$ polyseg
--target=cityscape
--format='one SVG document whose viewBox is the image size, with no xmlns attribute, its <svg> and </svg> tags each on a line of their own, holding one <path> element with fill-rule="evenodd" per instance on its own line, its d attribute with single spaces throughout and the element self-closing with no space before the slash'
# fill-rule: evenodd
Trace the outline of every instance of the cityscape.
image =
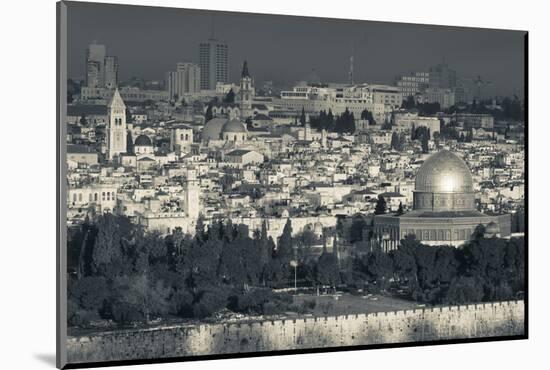
<svg viewBox="0 0 550 370">
<path fill-rule="evenodd" d="M 393 70 L 394 79 L 364 80 L 360 70 L 369 67 L 351 44 L 338 80 L 328 80 L 312 66 L 300 81 L 270 80 L 255 74 L 266 67 L 253 64 L 254 47 L 240 58 L 214 21 L 200 42 L 179 45 L 187 55 L 155 80 L 124 72 L 128 67 L 107 41 L 93 40 L 81 46 L 78 63 L 84 66 L 84 76 L 68 75 L 66 120 L 67 224 L 69 359 L 80 362 L 232 353 L 516 335 L 523 334 L 523 301 L 525 293 L 525 102 L 521 93 L 499 94 L 492 86 L 503 86 L 473 71 L 469 76 L 459 72 L 461 63 L 445 58 L 426 58 L 423 68 Z M 434 307 L 452 315 L 442 337 L 432 319 Z M 400 311 L 416 323 L 422 332 L 399 326 Z M 130 333 L 123 339 L 104 339 L 120 330 Z M 143 330 L 158 330 L 163 339 L 148 337 Z M 285 322 L 304 322 L 290 334 Z M 318 318 L 325 317 L 324 332 L 318 330 Z M 479 310 L 467 318 L 456 313 Z M 101 334 L 104 345 L 89 337 Z M 181 327 L 192 331 L 182 340 Z M 261 326 L 266 322 L 276 323 L 271 330 Z"/>
</svg>

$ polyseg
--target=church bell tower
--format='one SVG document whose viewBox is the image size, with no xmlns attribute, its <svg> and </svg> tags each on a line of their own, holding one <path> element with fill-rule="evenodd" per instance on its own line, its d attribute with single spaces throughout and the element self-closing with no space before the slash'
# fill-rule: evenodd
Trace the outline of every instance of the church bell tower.
<svg viewBox="0 0 550 370">
<path fill-rule="evenodd" d="M 108 159 L 111 161 L 119 154 L 127 152 L 127 135 L 126 112 L 126 107 L 117 88 L 107 106 L 108 110 L 107 141 L 107 151 Z"/>
<path fill-rule="evenodd" d="M 240 83 L 240 103 L 241 119 L 244 120 L 247 118 L 252 116 L 252 102 L 255 94 L 254 87 L 254 82 L 252 78 L 249 73 L 248 68 L 247 62 L 245 59 L 243 66 Z"/>
</svg>

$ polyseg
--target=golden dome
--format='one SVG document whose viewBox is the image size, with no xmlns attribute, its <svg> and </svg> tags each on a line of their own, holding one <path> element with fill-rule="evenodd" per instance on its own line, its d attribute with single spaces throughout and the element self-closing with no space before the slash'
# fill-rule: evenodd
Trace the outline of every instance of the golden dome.
<svg viewBox="0 0 550 370">
<path fill-rule="evenodd" d="M 473 193 L 473 182 L 471 173 L 465 162 L 459 157 L 448 150 L 443 150 L 430 156 L 423 164 L 416 174 L 415 183 L 415 191 L 419 192 L 440 193 Z"/>
</svg>

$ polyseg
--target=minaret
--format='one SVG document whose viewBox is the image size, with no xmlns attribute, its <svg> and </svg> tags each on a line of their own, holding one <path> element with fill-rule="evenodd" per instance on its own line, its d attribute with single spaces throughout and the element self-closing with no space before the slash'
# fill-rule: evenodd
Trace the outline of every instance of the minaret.
<svg viewBox="0 0 550 370">
<path fill-rule="evenodd" d="M 245 59 L 243 66 L 240 83 L 240 103 L 241 119 L 243 120 L 251 116 L 252 116 L 252 101 L 254 97 L 254 82 L 252 78 L 249 73 L 248 68 L 247 62 Z"/>
<path fill-rule="evenodd" d="M 321 134 L 321 146 L 324 148 L 328 147 L 327 146 L 327 133 L 326 129 L 323 128 Z"/>
<path fill-rule="evenodd" d="M 184 195 L 185 199 L 184 209 L 186 216 L 194 220 L 198 219 L 200 206 L 199 202 L 200 202 L 199 196 L 200 190 L 196 176 L 196 172 L 195 169 L 187 169 L 186 174 L 186 180 L 184 186 Z"/>
<path fill-rule="evenodd" d="M 117 88 L 107 106 L 108 110 L 107 139 L 107 151 L 108 159 L 111 160 L 120 153 L 127 153 L 127 135 L 126 112 L 126 107 Z"/>
<path fill-rule="evenodd" d="M 311 141 L 311 129 L 309 121 L 306 121 L 306 123 L 304 129 L 304 140 L 307 141 Z"/>
</svg>

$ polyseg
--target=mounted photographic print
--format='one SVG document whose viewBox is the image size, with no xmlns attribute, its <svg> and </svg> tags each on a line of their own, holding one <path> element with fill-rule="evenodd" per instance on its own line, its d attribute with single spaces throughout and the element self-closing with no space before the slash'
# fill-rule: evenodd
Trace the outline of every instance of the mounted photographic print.
<svg viewBox="0 0 550 370">
<path fill-rule="evenodd" d="M 526 237 L 527 159 L 526 68 L 527 32 L 366 21 L 63 1 L 58 4 L 58 270 L 58 367 L 63 368 L 343 350 L 527 338 L 527 241 Z"/>
</svg>

